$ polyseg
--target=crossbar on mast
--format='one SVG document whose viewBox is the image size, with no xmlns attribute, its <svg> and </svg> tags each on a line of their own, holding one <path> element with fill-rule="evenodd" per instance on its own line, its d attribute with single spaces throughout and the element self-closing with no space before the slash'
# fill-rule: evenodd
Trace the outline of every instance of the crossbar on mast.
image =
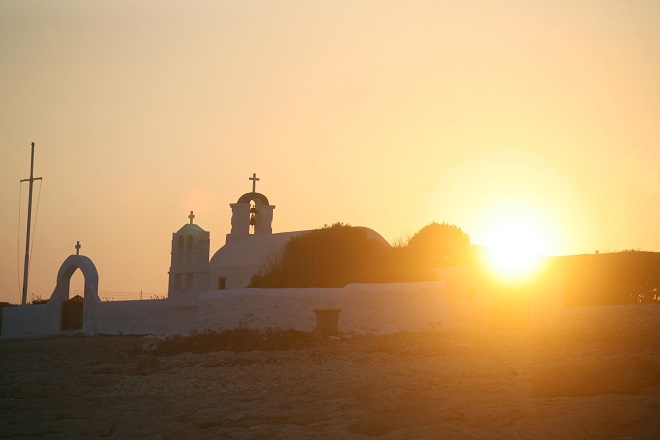
<svg viewBox="0 0 660 440">
<path fill-rule="evenodd" d="M 20 182 L 29 181 L 28 207 L 27 222 L 26 245 L 26 249 L 24 265 L 24 275 L 22 297 L 21 305 L 26 305 L 27 292 L 28 288 L 28 283 L 29 261 L 30 257 L 29 253 L 31 221 L 32 200 L 33 186 L 34 180 L 42 180 L 42 177 L 33 178 L 34 158 L 34 151 L 35 143 L 31 142 L 31 155 L 30 178 L 21 180 Z"/>
</svg>

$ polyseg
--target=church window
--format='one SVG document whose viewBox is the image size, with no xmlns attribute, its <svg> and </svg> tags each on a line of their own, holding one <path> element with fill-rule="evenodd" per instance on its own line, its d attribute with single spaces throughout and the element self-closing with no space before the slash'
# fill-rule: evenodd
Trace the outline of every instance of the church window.
<svg viewBox="0 0 660 440">
<path fill-rule="evenodd" d="M 219 277 L 218 280 L 218 290 L 225 290 L 226 288 L 226 277 Z"/>
<path fill-rule="evenodd" d="M 187 238 L 186 243 L 186 247 L 185 251 L 186 255 L 186 262 L 190 263 L 192 261 L 192 257 L 193 239 L 191 235 L 190 234 Z"/>
<path fill-rule="evenodd" d="M 183 261 L 184 244 L 184 240 L 183 236 L 179 236 L 177 240 L 176 255 L 176 262 L 178 263 L 182 263 Z"/>
<path fill-rule="evenodd" d="M 174 284 L 173 288 L 176 290 L 181 289 L 181 274 L 175 274 L 174 277 Z"/>
</svg>

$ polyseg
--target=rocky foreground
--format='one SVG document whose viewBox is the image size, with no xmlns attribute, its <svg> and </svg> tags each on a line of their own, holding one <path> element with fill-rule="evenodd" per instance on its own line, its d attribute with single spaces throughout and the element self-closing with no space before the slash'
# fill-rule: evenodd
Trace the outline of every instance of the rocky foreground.
<svg viewBox="0 0 660 440">
<path fill-rule="evenodd" d="M 615 438 L 660 439 L 660 306 L 648 306 L 569 309 L 545 328 L 506 330 L 472 329 L 337 339 L 320 338 L 299 349 L 282 351 L 223 351 L 155 356 L 147 339 L 137 336 L 64 337 L 50 339 L 0 342 L 0 438 L 152 438 L 337 439 L 348 438 L 419 439 L 453 438 L 462 439 Z"/>
</svg>

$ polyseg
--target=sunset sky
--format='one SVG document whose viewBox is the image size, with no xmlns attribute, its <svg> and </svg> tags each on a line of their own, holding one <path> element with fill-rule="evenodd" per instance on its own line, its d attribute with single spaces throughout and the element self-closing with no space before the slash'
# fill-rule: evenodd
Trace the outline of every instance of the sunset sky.
<svg viewBox="0 0 660 440">
<path fill-rule="evenodd" d="M 392 243 L 433 221 L 457 224 L 478 244 L 487 244 L 501 223 L 521 232 L 530 227 L 545 255 L 588 253 L 630 249 L 660 251 L 660 4 L 654 0 L 357 1 L 288 1 L 0 0 L 0 246 L 0 301 L 20 302 L 28 184 L 23 184 L 19 226 L 19 180 L 29 177 L 30 142 L 36 142 L 35 175 L 42 178 L 28 292 L 48 299 L 54 288 L 58 269 L 78 240 L 98 268 L 101 291 L 166 293 L 171 235 L 184 224 L 191 209 L 198 225 L 211 232 L 211 253 L 223 245 L 230 228 L 231 204 L 252 187 L 248 179 L 254 171 L 261 179 L 257 187 L 275 206 L 273 232 L 310 229 L 339 221 L 373 228 Z M 41 186 L 35 183 L 34 211 Z M 72 288 L 83 286 L 77 273 Z"/>
</svg>

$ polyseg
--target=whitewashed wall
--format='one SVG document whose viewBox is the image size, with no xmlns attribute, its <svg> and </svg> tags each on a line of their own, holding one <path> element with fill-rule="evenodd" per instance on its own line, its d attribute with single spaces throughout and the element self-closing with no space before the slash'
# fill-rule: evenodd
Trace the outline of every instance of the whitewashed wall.
<svg viewBox="0 0 660 440">
<path fill-rule="evenodd" d="M 96 333 L 103 334 L 166 334 L 189 333 L 197 319 L 197 309 L 173 309 L 169 307 L 169 301 L 161 300 L 125 301 L 102 302 L 97 312 Z M 181 314 L 188 319 L 183 320 Z"/>
<path fill-rule="evenodd" d="M 8 307 L 3 308 L 2 331 L 2 338 L 25 337 L 47 335 L 49 332 L 48 309 L 47 304 L 34 304 L 36 305 Z"/>
<path fill-rule="evenodd" d="M 456 307 L 447 298 L 442 282 L 402 284 L 354 284 L 341 288 L 277 289 L 244 289 L 202 292 L 199 296 L 199 324 L 201 329 L 235 328 L 241 326 L 264 329 L 268 328 L 281 329 L 290 328 L 307 331 L 313 330 L 316 325 L 315 309 L 342 309 L 339 318 L 339 331 L 362 334 L 379 333 L 388 333 L 407 330 L 412 331 L 437 327 L 452 320 L 452 309 Z"/>
<path fill-rule="evenodd" d="M 488 326 L 491 321 L 494 301 L 501 293 L 497 289 L 476 281 L 469 271 L 447 270 L 439 273 L 440 281 L 412 283 L 352 284 L 342 288 L 278 289 L 245 289 L 206 291 L 199 293 L 183 307 L 175 301 L 161 300 L 102 302 L 97 305 L 93 332 L 100 334 L 152 334 L 159 335 L 188 334 L 192 329 L 205 330 L 231 329 L 236 327 L 312 330 L 316 327 L 315 309 L 341 309 L 339 320 L 339 333 L 374 334 L 435 329 L 447 329 Z M 563 287 L 560 278 L 551 278 L 525 287 L 516 293 L 528 297 L 525 304 L 526 316 L 532 325 L 542 325 L 562 307 Z M 59 333 L 47 326 L 48 318 L 46 305 L 4 308 L 2 338 L 49 335 Z"/>
</svg>

